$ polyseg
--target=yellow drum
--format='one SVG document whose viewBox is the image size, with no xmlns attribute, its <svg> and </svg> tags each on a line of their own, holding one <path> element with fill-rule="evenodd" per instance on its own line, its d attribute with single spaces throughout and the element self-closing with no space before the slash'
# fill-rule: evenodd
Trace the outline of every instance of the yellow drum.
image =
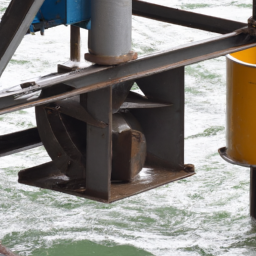
<svg viewBox="0 0 256 256">
<path fill-rule="evenodd" d="M 226 153 L 227 157 L 238 163 L 248 165 L 256 165 L 256 47 L 255 47 L 228 55 L 227 58 L 227 138 L 227 146 Z"/>
</svg>

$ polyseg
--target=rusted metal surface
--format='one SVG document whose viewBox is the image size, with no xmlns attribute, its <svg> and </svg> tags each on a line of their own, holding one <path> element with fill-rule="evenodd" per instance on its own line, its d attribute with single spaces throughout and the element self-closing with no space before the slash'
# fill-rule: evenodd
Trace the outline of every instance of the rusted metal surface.
<svg viewBox="0 0 256 256">
<path fill-rule="evenodd" d="M 96 120 L 95 119 L 96 125 L 93 123 L 83 118 L 75 120 L 73 118 L 77 119 L 77 116 L 82 116 L 85 110 L 81 105 L 77 106 L 80 103 L 74 99 L 72 99 L 36 108 L 36 113 L 39 132 L 45 147 L 52 159 L 54 163 L 61 173 L 72 179 L 78 178 L 79 173 L 83 173 L 80 178 L 85 178 L 85 168 L 86 162 L 85 158 L 86 154 L 86 128 L 85 124 L 103 129 L 107 127 L 107 125 L 98 125 L 103 123 Z M 146 144 L 144 136 L 141 132 L 141 127 L 131 114 L 127 113 L 121 113 L 113 115 L 112 138 L 113 142 L 112 157 L 112 161 L 113 165 L 112 170 L 112 179 L 124 181 L 131 181 L 142 168 L 144 164 L 146 155 Z M 69 108 L 68 113 L 60 114 L 60 106 L 64 105 L 67 110 Z M 76 117 L 69 114 L 75 112 Z M 68 116 L 74 117 L 70 119 Z M 83 170 L 81 170 L 81 166 L 83 166 Z"/>
<path fill-rule="evenodd" d="M 66 73 L 78 70 L 80 65 L 81 56 L 81 51 L 80 32 L 80 28 L 76 26 L 70 25 L 70 60 L 66 62 L 63 64 L 58 64 L 57 69 L 57 71 L 59 74 Z M 78 63 L 80 64 L 79 66 Z"/>
<path fill-rule="evenodd" d="M 48 106 L 40 106 L 36 108 L 36 116 L 38 129 L 40 136 L 45 148 L 52 159 L 55 166 L 62 173 L 68 177 L 73 179 L 80 178 L 85 178 L 85 167 L 86 161 L 85 152 L 86 136 L 84 135 L 86 131 L 86 124 L 81 121 L 59 113 L 59 112 L 54 110 L 54 104 Z"/>
<path fill-rule="evenodd" d="M 152 167 L 148 168 L 144 168 L 135 178 L 130 184 L 129 182 L 121 183 L 119 182 L 110 184 L 110 196 L 107 200 L 90 193 L 90 196 L 86 192 L 86 180 L 81 179 L 79 180 L 75 180 L 72 182 L 62 180 L 66 178 L 55 168 L 54 163 L 48 163 L 33 168 L 24 170 L 19 173 L 19 182 L 25 184 L 53 190 L 60 192 L 69 194 L 94 200 L 101 202 L 107 203 L 111 203 L 155 188 L 169 183 L 175 181 L 189 177 L 195 174 L 193 171 L 189 172 L 182 170 L 176 171 L 172 171 L 169 169 Z M 186 165 L 184 167 L 186 170 Z M 190 167 L 191 170 L 191 164 Z"/>
<path fill-rule="evenodd" d="M 245 23 L 229 20 L 211 16 L 200 14 L 168 7 L 159 5 L 137 0 L 133 0 L 133 15 L 139 16 L 156 20 L 173 24 L 180 25 L 192 28 L 223 34 L 228 33 L 246 26 L 247 24 Z"/>
<path fill-rule="evenodd" d="M 80 28 L 76 26 L 72 26 L 71 24 L 70 29 L 70 60 L 73 61 L 79 62 L 80 60 L 80 48 L 81 50 L 80 41 Z"/>
<path fill-rule="evenodd" d="M 137 93 L 130 91 L 125 101 L 120 107 L 120 109 L 129 109 L 148 108 L 156 108 L 169 107 L 173 105 L 173 104 L 156 101 L 148 100 L 147 97 L 141 95 Z"/>
<path fill-rule="evenodd" d="M 57 67 L 57 73 L 61 74 L 66 73 L 67 73 L 78 70 L 79 69 L 77 64 L 78 63 L 69 61 L 67 62 L 66 62 L 62 64 L 58 64 Z"/>
<path fill-rule="evenodd" d="M 112 184 L 111 189 L 111 195 L 110 202 L 113 202 L 134 195 L 138 194 L 174 181 L 189 177 L 196 173 L 193 172 L 188 173 L 183 170 L 175 171 L 170 171 L 170 169 L 158 168 L 154 168 L 150 167 L 152 168 L 147 168 L 143 169 L 139 175 L 133 180 L 132 186 L 128 183 L 120 183 Z"/>
<path fill-rule="evenodd" d="M 36 147 L 41 146 L 42 144 L 37 128 L 32 128 L 30 129 L 29 129 L 13 133 L 0 136 L 0 157 L 1 157 L 16 153 Z"/>
<path fill-rule="evenodd" d="M 183 157 L 184 123 L 184 67 L 169 71 L 136 81 L 146 96 L 145 97 L 129 91 L 133 83 L 121 84 L 121 91 L 117 90 L 118 86 L 114 86 L 80 95 L 80 96 L 42 106 L 36 107 L 36 114 L 39 133 L 43 143 L 52 160 L 52 162 L 24 170 L 19 173 L 19 182 L 22 183 L 63 192 L 103 202 L 109 203 L 147 190 L 181 178 L 188 177 L 194 174 L 194 168 L 190 166 L 186 168 Z M 118 98 L 119 93 L 124 102 L 135 102 L 140 106 L 132 109 L 133 116 L 128 109 L 122 109 L 123 104 L 112 100 L 112 93 Z M 83 115 L 85 109 L 96 122 L 103 122 L 108 125 L 102 127 L 91 125 L 86 119 L 76 118 Z M 113 114 L 112 103 L 116 109 Z M 156 105 L 148 106 L 145 102 Z M 59 111 L 64 105 L 64 112 Z M 47 94 L 54 88 L 49 88 Z M 151 160 L 153 154 L 155 162 Z M 141 104 L 146 108 L 141 108 Z"/>
<path fill-rule="evenodd" d="M 108 66 L 111 65 L 118 65 L 132 60 L 136 60 L 138 57 L 137 53 L 132 51 L 131 51 L 128 53 L 123 55 L 117 56 L 103 56 L 86 53 L 84 56 L 87 61 L 100 65 Z"/>
<path fill-rule="evenodd" d="M 17 256 L 19 255 L 15 254 L 12 252 L 7 248 L 0 244 L 0 255 L 7 256 Z"/>
<path fill-rule="evenodd" d="M 138 121 L 128 112 L 121 113 L 113 114 L 112 137 L 112 166 L 111 179 L 117 181 L 129 182 L 133 180 L 136 176 L 142 169 L 145 163 L 146 155 L 146 140 L 140 125 Z"/>
<path fill-rule="evenodd" d="M 27 82 L 20 84 L 20 86 L 22 89 L 29 88 L 36 85 L 36 83 L 34 82 Z"/>
<path fill-rule="evenodd" d="M 137 60 L 133 61 L 113 67 L 104 67 L 94 66 L 81 70 L 59 75 L 54 75 L 37 80 L 35 86 L 21 90 L 6 92 L 0 94 L 0 114 L 6 113 L 26 108 L 45 104 L 66 98 L 107 87 L 111 85 L 151 75 L 179 67 L 228 54 L 229 53 L 245 49 L 256 46 L 256 38 L 250 36 L 242 30 L 211 39 L 209 39 L 179 47 L 170 51 L 161 52 L 147 56 L 138 58 Z M 63 93 L 59 92 L 51 97 L 46 97 L 42 96 L 38 99 L 29 98 L 30 94 L 38 90 L 55 85 L 61 83 L 65 83 L 77 89 L 67 93 Z M 21 96 L 27 96 L 22 99 Z"/>
<path fill-rule="evenodd" d="M 79 120 L 96 127 L 103 128 L 104 128 L 108 125 L 107 124 L 101 121 L 96 120 L 93 116 L 89 114 L 87 110 L 81 106 L 80 102 L 72 98 L 73 99 L 68 99 L 60 101 L 56 101 L 55 103 L 56 105 L 54 109 L 54 110 L 59 112 L 60 113 L 64 114 Z"/>
<path fill-rule="evenodd" d="M 80 27 L 70 25 L 70 60 L 67 62 L 63 64 L 58 64 L 57 68 L 57 72 L 61 74 L 62 73 L 66 73 L 78 70 L 80 65 L 79 66 L 78 63 L 80 62 L 81 56 L 81 52 L 80 33 Z"/>
<path fill-rule="evenodd" d="M 51 189 L 51 186 L 58 183 L 58 182 L 62 182 L 64 180 L 69 180 L 68 177 L 63 174 L 62 174 L 60 170 L 56 168 L 55 164 L 53 162 L 49 162 L 41 165 L 26 169 L 23 170 L 18 173 L 19 178 L 18 182 L 21 183 L 34 186 L 43 187 L 43 186 L 39 185 L 40 184 L 44 184 L 44 185 L 44 189 L 45 188 Z M 44 181 L 48 181 L 45 184 Z"/>
</svg>

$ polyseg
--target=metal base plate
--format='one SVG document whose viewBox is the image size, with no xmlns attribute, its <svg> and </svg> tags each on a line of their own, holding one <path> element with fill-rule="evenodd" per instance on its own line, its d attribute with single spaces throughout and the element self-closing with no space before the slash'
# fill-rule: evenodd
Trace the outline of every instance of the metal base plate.
<svg viewBox="0 0 256 256">
<path fill-rule="evenodd" d="M 189 172 L 184 170 L 176 171 L 171 171 L 167 169 L 153 168 L 144 168 L 140 173 L 132 182 L 126 183 L 111 183 L 111 194 L 109 200 L 104 200 L 100 199 L 96 196 L 88 195 L 86 189 L 86 180 L 74 180 L 68 181 L 67 177 L 54 168 L 54 163 L 50 162 L 39 166 L 24 170 L 19 172 L 19 183 L 30 185 L 53 190 L 61 192 L 102 202 L 107 203 L 111 203 L 140 193 L 162 185 L 194 175 L 195 173 L 191 168 Z"/>
</svg>

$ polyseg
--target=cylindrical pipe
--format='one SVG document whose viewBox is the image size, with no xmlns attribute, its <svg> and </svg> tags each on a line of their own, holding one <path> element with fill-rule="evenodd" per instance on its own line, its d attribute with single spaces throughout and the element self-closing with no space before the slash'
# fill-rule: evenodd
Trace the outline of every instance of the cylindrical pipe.
<svg viewBox="0 0 256 256">
<path fill-rule="evenodd" d="M 89 37 L 88 46 L 90 54 L 86 54 L 85 57 L 88 60 L 99 64 L 112 65 L 127 61 L 135 58 L 133 53 L 131 55 L 131 41 L 132 19 L 132 0 L 93 0 L 91 4 L 91 29 L 89 32 Z"/>
<path fill-rule="evenodd" d="M 79 62 L 80 60 L 80 28 L 76 26 L 72 26 L 71 24 L 70 29 L 70 58 L 72 61 L 76 61 Z"/>
<path fill-rule="evenodd" d="M 256 109 L 256 78 L 255 74 L 256 70 L 256 48 L 251 48 L 246 50 L 234 53 L 227 56 L 227 130 L 226 128 L 227 136 L 227 156 L 231 159 L 241 164 L 252 165 L 256 165 L 256 132 L 255 134 L 256 126 L 256 121 L 255 117 Z"/>
</svg>

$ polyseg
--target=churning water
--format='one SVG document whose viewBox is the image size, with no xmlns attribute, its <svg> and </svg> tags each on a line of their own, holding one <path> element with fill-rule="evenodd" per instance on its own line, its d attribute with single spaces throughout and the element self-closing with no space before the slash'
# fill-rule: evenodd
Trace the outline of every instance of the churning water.
<svg viewBox="0 0 256 256">
<path fill-rule="evenodd" d="M 109 205 L 102 204 L 76 197 L 23 185 L 17 183 L 17 174 L 19 170 L 37 165 L 50 160 L 43 147 L 0 158 L 0 239 L 3 244 L 22 255 L 49 255 L 53 256 L 110 255 L 126 256 L 135 255 L 173 255 L 177 256 L 218 255 L 256 255 L 256 228 L 252 225 L 249 215 L 249 169 L 226 164 L 219 156 L 216 149 L 225 146 L 225 56 L 186 67 L 185 163 L 195 163 L 197 175 Z M 55 71 L 57 64 L 65 62 L 69 57 L 69 27 L 63 26 L 46 31 L 45 37 L 27 35 L 10 62 L 1 79 L 2 88 L 17 84 L 22 80 Z M 149 20 L 133 16 L 133 49 L 142 55 L 207 38 L 217 36 L 217 34 L 200 31 Z M 245 22 L 251 14 L 251 0 L 236 1 L 226 0 L 210 0 L 206 1 L 194 0 L 151 0 L 150 2 Z M 35 126 L 34 109 L 29 109 L 0 116 L 0 135 Z M 0 0 L 0 18 L 7 6 L 10 0 Z M 82 32 L 83 52 L 86 52 L 87 31 Z"/>
</svg>

